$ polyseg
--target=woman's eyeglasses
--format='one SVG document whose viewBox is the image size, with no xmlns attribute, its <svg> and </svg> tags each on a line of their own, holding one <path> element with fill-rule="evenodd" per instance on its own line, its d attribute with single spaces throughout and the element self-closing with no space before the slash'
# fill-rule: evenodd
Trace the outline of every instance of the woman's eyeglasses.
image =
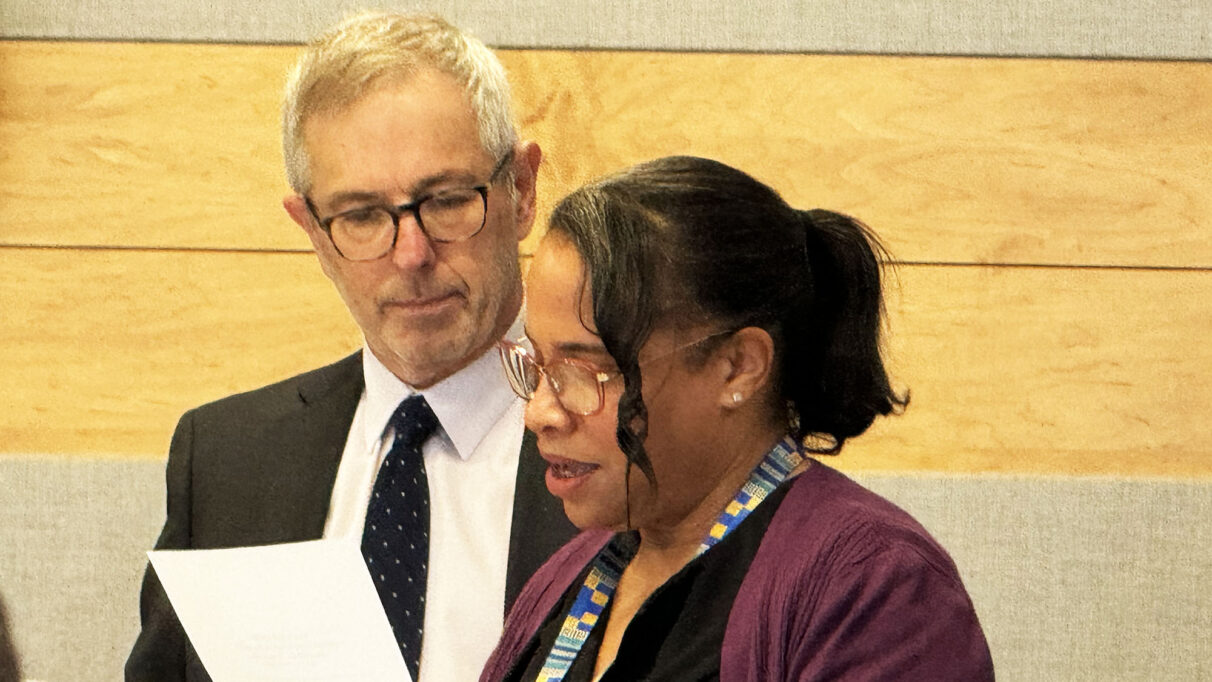
<svg viewBox="0 0 1212 682">
<path fill-rule="evenodd" d="M 511 387 L 517 395 L 528 401 L 532 399 L 545 375 L 562 408 L 567 411 L 584 416 L 590 416 L 600 411 L 604 403 L 604 384 L 617 376 L 621 375 L 621 371 L 604 372 L 581 360 L 566 358 L 544 364 L 537 361 L 532 352 L 521 344 L 503 340 L 498 345 L 503 364 Z M 662 355 L 646 359 L 648 363 L 663 358 L 718 336 L 733 333 L 733 329 L 713 333 L 677 347 Z"/>
<path fill-rule="evenodd" d="M 528 349 L 517 343 L 502 340 L 499 344 L 500 354 L 511 386 L 517 395 L 527 400 L 532 399 L 545 375 L 553 392 L 564 409 L 583 416 L 594 415 L 602 409 L 604 396 L 603 384 L 621 373 L 618 372 L 603 372 L 582 361 L 575 359 L 563 359 L 543 365 L 539 363 Z"/>
</svg>

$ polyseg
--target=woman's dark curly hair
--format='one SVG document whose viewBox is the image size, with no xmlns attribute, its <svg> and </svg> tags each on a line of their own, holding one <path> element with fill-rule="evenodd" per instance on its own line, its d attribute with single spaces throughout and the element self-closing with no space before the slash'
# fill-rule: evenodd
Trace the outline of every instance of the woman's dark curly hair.
<svg viewBox="0 0 1212 682">
<path fill-rule="evenodd" d="M 789 428 L 796 438 L 825 444 L 811 449 L 821 453 L 838 453 L 847 438 L 863 433 L 877 416 L 901 409 L 908 401 L 892 391 L 880 353 L 882 248 L 869 229 L 850 217 L 827 210 L 794 210 L 771 188 L 742 172 L 719 162 L 694 157 L 668 157 L 644 163 L 584 187 L 564 198 L 552 212 L 549 231 L 568 238 L 584 261 L 593 299 L 592 321 L 625 380 L 618 406 L 617 438 L 623 453 L 653 481 L 652 467 L 644 447 L 648 422 L 637 355 L 657 326 L 674 322 L 714 322 L 727 329 L 755 326 L 768 330 L 775 342 L 777 390 L 789 413 Z"/>
</svg>

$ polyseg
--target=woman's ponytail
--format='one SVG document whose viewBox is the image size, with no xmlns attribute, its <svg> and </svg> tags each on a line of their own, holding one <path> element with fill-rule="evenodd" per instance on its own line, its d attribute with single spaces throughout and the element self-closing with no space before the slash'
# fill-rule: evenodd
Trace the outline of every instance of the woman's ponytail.
<svg viewBox="0 0 1212 682">
<path fill-rule="evenodd" d="M 847 438 L 863 433 L 877 417 L 903 407 L 908 401 L 892 392 L 880 352 L 880 335 L 883 310 L 881 291 L 881 257 L 886 252 L 865 225 L 847 215 L 820 209 L 797 212 L 804 235 L 802 292 L 783 317 L 784 345 L 783 393 L 798 419 L 796 436 L 823 438 L 828 443 L 819 450 L 836 453 Z"/>
</svg>

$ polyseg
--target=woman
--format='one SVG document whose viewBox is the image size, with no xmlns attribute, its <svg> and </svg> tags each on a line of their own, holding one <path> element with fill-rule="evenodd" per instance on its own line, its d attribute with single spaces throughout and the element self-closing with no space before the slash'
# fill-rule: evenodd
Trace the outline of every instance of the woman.
<svg viewBox="0 0 1212 682">
<path fill-rule="evenodd" d="M 733 168 L 704 159 L 677 157 L 649 162 L 581 189 L 559 203 L 529 271 L 526 345 L 504 343 L 501 348 L 511 383 L 528 402 L 525 419 L 548 463 L 547 485 L 583 533 L 558 552 L 530 581 L 508 617 L 505 632 L 480 680 L 674 680 L 993 679 L 991 657 L 970 601 L 948 554 L 907 514 L 805 454 L 829 454 L 906 401 L 892 391 L 878 350 L 881 307 L 878 245 L 860 224 L 835 212 L 793 210 L 771 189 Z"/>
</svg>

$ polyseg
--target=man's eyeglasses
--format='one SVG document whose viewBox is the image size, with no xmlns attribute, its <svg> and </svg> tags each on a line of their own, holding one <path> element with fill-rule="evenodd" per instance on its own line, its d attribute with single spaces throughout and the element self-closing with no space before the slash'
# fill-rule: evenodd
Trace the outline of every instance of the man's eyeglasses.
<svg viewBox="0 0 1212 682">
<path fill-rule="evenodd" d="M 512 388 L 517 395 L 528 401 L 532 399 L 545 375 L 550 386 L 561 406 L 567 411 L 584 416 L 590 416 L 599 412 L 604 404 L 604 384 L 622 373 L 618 370 L 605 372 L 582 360 L 565 358 L 544 364 L 539 363 L 530 350 L 521 344 L 502 340 L 498 346 L 507 377 Z M 666 357 L 715 337 L 731 333 L 736 330 L 730 329 L 713 333 L 677 347 L 664 354 L 645 360 L 650 362 Z"/>
<path fill-rule="evenodd" d="M 446 189 L 405 204 L 394 206 L 365 206 L 341 212 L 321 219 L 310 197 L 304 197 L 307 207 L 321 228 L 326 232 L 338 253 L 350 261 L 373 261 L 391 252 L 398 238 L 400 219 L 411 212 L 423 234 L 433 242 L 444 243 L 467 240 L 477 235 L 486 223 L 488 189 L 512 158 L 512 150 L 499 160 L 485 184 L 467 188 Z"/>
</svg>

